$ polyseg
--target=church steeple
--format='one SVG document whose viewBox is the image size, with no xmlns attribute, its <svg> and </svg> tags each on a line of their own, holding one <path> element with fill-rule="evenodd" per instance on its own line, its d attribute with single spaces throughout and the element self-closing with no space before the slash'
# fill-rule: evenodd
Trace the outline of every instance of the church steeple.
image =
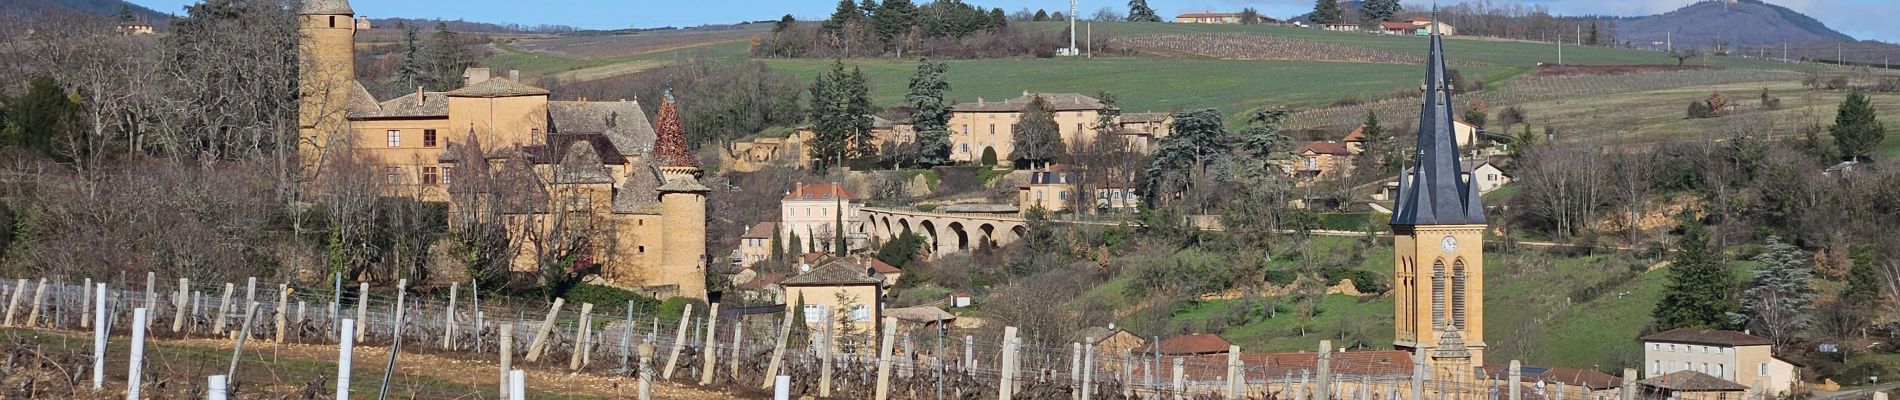
<svg viewBox="0 0 1900 400">
<path fill-rule="evenodd" d="M 1395 225 L 1465 225 L 1486 223 L 1482 205 L 1475 186 L 1461 179 L 1462 170 L 1458 154 L 1452 107 L 1452 88 L 1448 82 L 1444 59 L 1442 40 L 1435 13 L 1431 24 L 1430 49 L 1424 86 L 1415 159 L 1410 182 L 1400 182 L 1403 189 L 1390 224 Z"/>
</svg>

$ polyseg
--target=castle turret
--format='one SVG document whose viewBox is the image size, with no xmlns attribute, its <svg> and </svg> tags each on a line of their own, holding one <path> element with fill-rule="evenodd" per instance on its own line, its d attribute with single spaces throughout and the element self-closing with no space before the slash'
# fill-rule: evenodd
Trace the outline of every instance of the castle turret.
<svg viewBox="0 0 1900 400">
<path fill-rule="evenodd" d="M 662 209 L 663 251 L 659 276 L 678 285 L 678 296 L 703 299 L 707 298 L 705 279 L 708 262 L 706 246 L 706 194 L 711 191 L 697 180 L 701 170 L 686 147 L 683 129 L 676 106 L 669 92 L 657 114 L 655 156 L 664 183 L 658 188 Z"/>
<path fill-rule="evenodd" d="M 357 22 L 347 0 L 307 0 L 299 11 L 300 40 L 298 45 L 300 68 L 299 130 L 302 155 L 306 167 L 312 167 L 324 145 L 332 135 L 344 129 L 349 101 L 355 87 L 353 51 Z"/>
</svg>

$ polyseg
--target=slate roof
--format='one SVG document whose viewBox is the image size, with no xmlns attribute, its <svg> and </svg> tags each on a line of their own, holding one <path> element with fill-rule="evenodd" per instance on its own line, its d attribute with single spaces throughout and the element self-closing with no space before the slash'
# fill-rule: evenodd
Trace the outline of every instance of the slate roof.
<svg viewBox="0 0 1900 400">
<path fill-rule="evenodd" d="M 956 320 L 956 316 L 936 307 L 928 306 L 914 306 L 916 307 L 895 308 L 883 310 L 883 314 L 901 321 L 916 323 L 935 323 Z"/>
<path fill-rule="evenodd" d="M 485 81 L 448 92 L 446 94 L 453 97 L 496 98 L 503 97 L 532 96 L 550 94 L 547 90 L 527 85 L 504 78 L 492 78 Z"/>
<path fill-rule="evenodd" d="M 354 15 L 353 9 L 347 0 L 306 0 L 298 14 L 307 15 Z"/>
<path fill-rule="evenodd" d="M 1452 92 L 1447 81 L 1442 39 L 1433 24 L 1425 81 L 1429 91 L 1423 95 L 1420 115 L 1416 158 L 1414 164 L 1415 178 L 1401 184 L 1399 199 L 1389 223 L 1396 226 L 1437 225 L 1465 225 L 1486 224 L 1486 219 L 1476 186 L 1463 181 L 1460 176 L 1461 168 L 1456 140 L 1452 107 Z"/>
<path fill-rule="evenodd" d="M 549 101 L 549 133 L 597 133 L 605 135 L 622 155 L 643 155 L 651 153 L 656 135 L 638 101 L 589 102 L 565 101 Z"/>
<path fill-rule="evenodd" d="M 1347 156 L 1351 155 L 1351 153 L 1345 144 L 1333 141 L 1316 141 L 1301 145 L 1295 152 L 1296 154 L 1311 151 L 1317 154 L 1321 154 Z"/>
<path fill-rule="evenodd" d="M 1120 118 L 1120 123 L 1135 123 L 1162 122 L 1171 117 L 1171 113 L 1159 112 L 1151 112 L 1147 113 L 1123 113 Z"/>
<path fill-rule="evenodd" d="M 1073 93 L 1031 93 L 1025 92 L 1023 96 L 999 102 L 960 103 L 951 106 L 952 112 L 1019 112 L 1025 109 L 1033 97 L 1038 96 L 1043 97 L 1054 111 L 1102 110 L 1111 108 L 1098 99 L 1085 95 Z"/>
<path fill-rule="evenodd" d="M 545 144 L 524 146 L 523 150 L 535 164 L 554 164 L 564 162 L 572 154 L 576 144 L 584 144 L 599 161 L 596 165 L 612 164 L 617 165 L 627 163 L 628 159 L 619 152 L 614 144 L 604 135 L 596 133 L 551 133 L 545 135 Z"/>
<path fill-rule="evenodd" d="M 373 95 L 369 93 L 360 81 L 353 81 L 350 96 L 346 107 L 347 115 L 369 114 L 380 113 L 381 107 L 376 101 Z"/>
<path fill-rule="evenodd" d="M 780 286 L 845 286 L 878 285 L 883 281 L 872 277 L 867 272 L 866 267 L 846 258 L 836 258 L 807 272 L 780 282 Z"/>
<path fill-rule="evenodd" d="M 1680 328 L 1672 330 L 1653 334 L 1641 337 L 1640 340 L 1646 342 L 1664 342 L 1709 345 L 1731 347 L 1744 346 L 1771 345 L 1772 341 L 1766 338 L 1736 331 L 1686 328 Z"/>
<path fill-rule="evenodd" d="M 1659 388 L 1671 391 L 1688 392 L 1746 391 L 1750 387 L 1706 374 L 1690 370 L 1682 370 L 1667 374 L 1637 381 L 1639 385 Z"/>
<path fill-rule="evenodd" d="M 612 208 L 614 213 L 625 214 L 658 214 L 660 205 L 658 188 L 662 185 L 658 171 L 648 162 L 641 158 L 635 158 L 632 164 L 628 174 L 613 201 Z"/>
<path fill-rule="evenodd" d="M 448 103 L 444 92 L 422 92 L 422 102 L 417 101 L 418 93 L 411 93 L 387 101 L 381 102 L 376 112 L 360 114 L 353 113 L 352 117 L 361 118 L 406 118 L 429 117 L 448 117 Z"/>
<path fill-rule="evenodd" d="M 602 154 L 611 154 L 611 145 L 597 135 L 593 135 L 594 140 L 582 140 L 578 138 L 548 145 L 546 151 L 558 149 L 563 154 L 550 159 L 558 160 L 551 181 L 556 184 L 614 184 L 611 170 L 603 161 Z M 605 145 L 605 151 L 597 150 L 596 145 Z M 576 135 L 561 135 L 570 137 Z"/>
<path fill-rule="evenodd" d="M 1078 342 L 1087 343 L 1087 340 L 1092 338 L 1096 343 L 1105 340 L 1121 331 L 1120 329 L 1106 327 L 1104 326 L 1092 326 L 1075 331 L 1070 336 L 1072 342 Z"/>
</svg>

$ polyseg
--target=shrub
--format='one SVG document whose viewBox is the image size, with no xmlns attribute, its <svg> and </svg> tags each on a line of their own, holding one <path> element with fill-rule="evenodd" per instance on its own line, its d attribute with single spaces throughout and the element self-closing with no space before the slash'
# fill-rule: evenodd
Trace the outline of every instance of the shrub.
<svg viewBox="0 0 1900 400">
<path fill-rule="evenodd" d="M 702 301 L 690 298 L 676 296 L 668 299 L 658 305 L 655 309 L 655 315 L 662 320 L 673 321 L 678 321 L 681 317 L 686 307 L 690 305 L 699 315 L 703 315 L 707 309 L 707 305 Z"/>
<path fill-rule="evenodd" d="M 657 299 L 614 287 L 583 283 L 572 288 L 563 297 L 567 303 L 574 304 L 590 303 L 596 305 L 598 312 L 607 312 L 611 310 L 625 311 L 624 307 L 631 303 L 633 307 L 633 311 L 638 314 L 648 314 L 654 312 L 662 303 Z"/>
<path fill-rule="evenodd" d="M 1713 115 L 1707 103 L 1701 100 L 1691 101 L 1687 109 L 1687 117 L 1692 119 L 1711 118 Z"/>
<path fill-rule="evenodd" d="M 1825 82 L 1824 89 L 1829 90 L 1841 90 L 1849 88 L 1849 80 L 1844 76 L 1835 76 L 1830 78 Z"/>
<path fill-rule="evenodd" d="M 1297 276 L 1294 272 L 1285 270 L 1270 270 L 1265 272 L 1265 281 L 1278 285 L 1285 285 L 1290 284 L 1296 280 Z"/>
<path fill-rule="evenodd" d="M 981 156 L 981 165 L 994 167 L 998 162 L 998 155 L 993 147 L 986 146 Z"/>
<path fill-rule="evenodd" d="M 920 204 L 913 207 L 919 211 L 926 212 L 930 212 L 934 211 L 938 206 L 934 204 Z"/>
</svg>

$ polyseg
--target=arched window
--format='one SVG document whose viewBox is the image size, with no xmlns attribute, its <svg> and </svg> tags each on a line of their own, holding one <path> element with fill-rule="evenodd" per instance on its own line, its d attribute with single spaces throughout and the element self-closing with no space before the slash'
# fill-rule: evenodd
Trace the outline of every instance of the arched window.
<svg viewBox="0 0 1900 400">
<path fill-rule="evenodd" d="M 1452 323 L 1455 328 L 1462 330 L 1466 327 L 1465 321 L 1466 311 L 1466 272 L 1463 260 L 1459 259 L 1454 262 L 1452 277 L 1451 303 Z"/>
<path fill-rule="evenodd" d="M 1445 326 L 1446 296 L 1446 275 L 1445 266 L 1442 260 L 1438 260 L 1434 262 L 1432 281 L 1432 295 L 1431 304 L 1433 327 L 1434 330 L 1441 330 Z"/>
</svg>

